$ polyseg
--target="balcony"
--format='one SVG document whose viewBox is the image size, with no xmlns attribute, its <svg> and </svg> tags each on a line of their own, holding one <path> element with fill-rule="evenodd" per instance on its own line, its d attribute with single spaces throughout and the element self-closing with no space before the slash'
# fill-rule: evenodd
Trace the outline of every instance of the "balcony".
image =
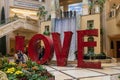
<svg viewBox="0 0 120 80">
<path fill-rule="evenodd" d="M 41 4 L 43 7 L 45 4 L 45 2 L 41 2 L 38 0 L 13 0 L 10 2 L 10 6 L 13 7 L 17 7 L 21 8 L 32 9 L 37 10 Z"/>
<path fill-rule="evenodd" d="M 18 19 L 20 18 L 17 19 L 13 18 L 9 18 L 4 21 L 2 21 L 0 23 L 1 23 L 3 24 L 0 24 L 0 37 L 4 37 L 2 36 L 9 34 L 11 32 L 16 31 L 14 30 L 19 30 L 21 28 L 25 30 L 28 30 L 34 32 L 38 32 L 38 28 L 35 24 L 34 26 L 34 22 L 36 25 L 37 22 L 30 20 Z M 4 22 L 4 25 L 3 23 Z M 32 24 L 32 22 L 33 22 L 33 23 Z"/>
<path fill-rule="evenodd" d="M 107 19 L 110 23 L 110 21 L 114 21 L 114 22 L 116 26 L 120 26 L 120 6 L 119 4 L 116 8 L 112 9 L 111 10 L 108 15 Z"/>
</svg>

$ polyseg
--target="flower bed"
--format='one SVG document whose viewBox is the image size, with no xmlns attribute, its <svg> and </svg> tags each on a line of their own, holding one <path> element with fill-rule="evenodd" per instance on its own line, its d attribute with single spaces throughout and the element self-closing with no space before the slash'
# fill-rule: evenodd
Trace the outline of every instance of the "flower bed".
<svg viewBox="0 0 120 80">
<path fill-rule="evenodd" d="M 2 70 L 5 74 L 6 72 L 8 80 L 55 80 L 55 77 L 51 74 L 41 65 L 39 65 L 35 62 L 33 62 L 30 60 L 27 61 L 26 64 L 22 64 L 10 63 L 5 59 L 3 59 L 0 64 L 2 64 L 2 66 L 0 66 L 0 70 Z"/>
</svg>

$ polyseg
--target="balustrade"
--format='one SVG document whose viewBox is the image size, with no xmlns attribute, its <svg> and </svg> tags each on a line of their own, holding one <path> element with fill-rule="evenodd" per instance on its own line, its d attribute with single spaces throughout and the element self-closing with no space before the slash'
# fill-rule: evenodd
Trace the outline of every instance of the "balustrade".
<svg viewBox="0 0 120 80">
<path fill-rule="evenodd" d="M 60 11 L 60 18 L 69 18 L 76 17 L 76 13 L 77 15 L 76 11 L 63 11 L 65 12 Z"/>
</svg>

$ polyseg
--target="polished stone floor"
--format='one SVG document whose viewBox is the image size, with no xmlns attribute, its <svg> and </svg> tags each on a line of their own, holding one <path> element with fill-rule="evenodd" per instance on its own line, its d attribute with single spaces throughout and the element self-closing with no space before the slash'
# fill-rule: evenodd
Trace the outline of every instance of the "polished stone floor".
<svg viewBox="0 0 120 80">
<path fill-rule="evenodd" d="M 46 69 L 55 76 L 55 80 L 119 80 L 118 76 L 120 75 L 120 63 L 102 63 L 102 65 L 103 69 L 97 69 L 83 68 L 78 68 L 77 69 L 76 64 L 70 64 L 70 65 L 69 67 L 65 67 L 53 66 L 49 65 L 45 66 Z"/>
</svg>

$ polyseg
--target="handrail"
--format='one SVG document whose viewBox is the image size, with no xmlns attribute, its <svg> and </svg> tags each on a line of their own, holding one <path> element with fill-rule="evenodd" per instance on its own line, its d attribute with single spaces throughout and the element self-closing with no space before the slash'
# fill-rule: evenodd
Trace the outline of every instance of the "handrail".
<svg viewBox="0 0 120 80">
<path fill-rule="evenodd" d="M 10 24 L 2 25 L 4 26 L 0 27 L 0 37 L 2 37 L 4 35 L 8 34 L 8 33 L 17 29 L 20 28 L 28 29 L 36 32 L 38 31 L 38 28 L 36 27 L 33 28 L 35 29 L 31 28 L 34 26 L 30 24 L 25 21 L 26 20 L 21 19 L 17 19 L 15 20 L 11 20 L 13 21 L 8 23 Z M 28 26 L 30 27 L 27 27 Z"/>
<path fill-rule="evenodd" d="M 6 18 L 5 20 L 0 21 L 0 27 L 9 23 L 15 21 L 19 19 L 18 17 L 8 17 L 10 18 Z"/>
</svg>

